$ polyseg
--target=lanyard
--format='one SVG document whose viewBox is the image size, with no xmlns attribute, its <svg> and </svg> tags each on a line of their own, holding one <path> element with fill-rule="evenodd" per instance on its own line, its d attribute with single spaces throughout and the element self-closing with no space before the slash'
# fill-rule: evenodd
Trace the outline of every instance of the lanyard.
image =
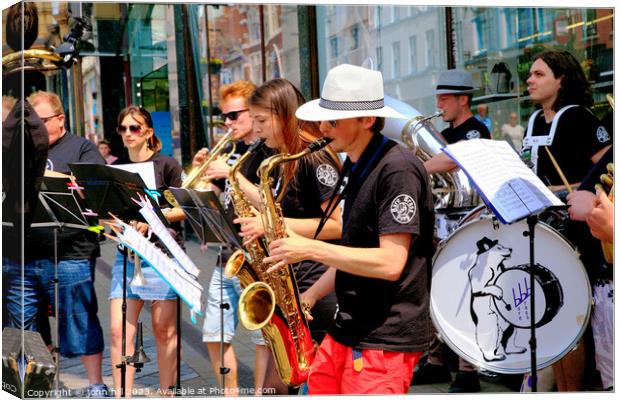
<svg viewBox="0 0 620 400">
<path fill-rule="evenodd" d="M 352 163 L 348 157 L 344 164 L 342 172 L 336 186 L 339 190 L 332 196 L 316 230 L 313 238 L 316 239 L 326 223 L 335 210 L 341 199 L 346 199 L 352 188 L 357 187 L 366 177 L 380 159 L 379 155 L 383 155 L 396 143 L 381 135 L 381 141 L 370 157 L 363 157 L 356 163 Z M 361 168 L 361 173 L 357 173 Z M 373 138 L 372 141 L 378 140 Z M 371 146 L 375 144 L 371 142 Z"/>
</svg>

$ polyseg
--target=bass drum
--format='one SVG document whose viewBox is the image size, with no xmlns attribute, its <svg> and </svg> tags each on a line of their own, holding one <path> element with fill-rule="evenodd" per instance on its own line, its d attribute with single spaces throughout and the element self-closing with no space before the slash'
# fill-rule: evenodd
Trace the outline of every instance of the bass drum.
<svg viewBox="0 0 620 400">
<path fill-rule="evenodd" d="M 529 228 L 524 220 L 510 225 L 502 225 L 483 208 L 478 208 L 462 219 L 461 227 L 440 244 L 433 261 L 431 293 L 431 317 L 442 339 L 460 356 L 481 368 L 502 374 L 518 374 L 530 371 L 530 318 L 534 315 L 537 343 L 537 369 L 543 368 L 557 361 L 575 346 L 586 328 L 590 313 L 591 291 L 586 272 L 574 248 L 552 228 L 543 223 L 538 223 L 535 232 L 535 260 L 534 273 L 535 313 L 530 309 L 529 240 L 524 234 Z"/>
</svg>

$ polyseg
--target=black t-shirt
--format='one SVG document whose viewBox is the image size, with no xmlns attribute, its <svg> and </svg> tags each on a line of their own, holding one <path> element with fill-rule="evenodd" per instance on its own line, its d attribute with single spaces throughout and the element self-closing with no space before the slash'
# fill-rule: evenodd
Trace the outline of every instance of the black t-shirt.
<svg viewBox="0 0 620 400">
<path fill-rule="evenodd" d="M 249 158 L 247 158 L 239 170 L 239 173 L 255 185 L 259 183 L 259 178 L 257 174 L 257 171 L 262 161 L 275 153 L 274 151 L 263 144 L 256 148 Z M 236 218 L 230 194 L 231 189 L 230 182 L 226 179 L 222 179 L 214 182 L 224 193 L 224 207 L 227 212 L 228 216 L 231 220 Z M 237 149 L 244 149 L 242 155 L 246 152 L 249 146 L 242 142 L 237 145 Z M 228 164 L 232 166 L 237 162 L 240 156 L 234 156 L 229 159 Z M 224 186 L 219 187 L 223 182 Z"/>
<path fill-rule="evenodd" d="M 69 163 L 88 163 L 105 164 L 95 145 L 86 139 L 67 132 L 48 149 L 47 169 L 61 173 L 70 174 Z M 58 232 L 58 254 L 59 260 L 75 260 L 86 259 L 99 256 L 99 250 L 98 237 L 95 233 L 79 229 L 65 228 Z M 54 233 L 52 228 L 33 228 L 25 237 L 25 262 L 41 259 L 54 259 Z"/>
<path fill-rule="evenodd" d="M 235 144 L 235 149 L 234 153 L 230 154 L 230 156 L 227 161 L 227 164 L 230 166 L 234 165 L 244 153 L 248 150 L 249 146 L 242 141 L 236 141 Z M 220 178 L 222 179 L 213 180 L 212 184 L 217 187 L 223 192 L 226 190 L 227 178 Z M 230 146 L 226 149 L 228 153 L 230 150 Z M 245 176 L 250 180 L 251 180 L 251 177 Z"/>
<path fill-rule="evenodd" d="M 320 219 L 323 215 L 321 204 L 330 199 L 333 193 L 339 178 L 339 165 L 324 149 L 314 154 L 314 157 L 308 156 L 300 159 L 294 179 L 289 183 L 281 200 L 281 204 L 283 216 L 289 218 L 316 218 Z M 312 261 L 303 261 L 294 267 L 297 282 L 301 293 L 308 289 L 327 269 L 326 265 Z M 276 199 L 280 192 L 281 178 L 275 184 Z"/>
<path fill-rule="evenodd" d="M 463 140 L 475 139 L 479 138 L 486 139 L 490 139 L 491 136 L 485 124 L 481 122 L 473 116 L 472 116 L 457 127 L 453 127 L 452 124 L 441 132 L 449 145 Z"/>
<path fill-rule="evenodd" d="M 555 159 L 569 182 L 574 183 L 580 182 L 593 166 L 591 158 L 594 154 L 606 146 L 611 144 L 611 136 L 597 118 L 586 107 L 573 107 L 568 109 L 561 115 L 550 150 Z M 538 159 L 537 176 L 547 185 L 562 185 L 563 183 L 555 168 L 551 162 L 546 151 L 540 147 L 538 151 Z M 533 136 L 547 135 L 550 131 L 552 123 L 546 123 L 544 113 L 540 112 L 534 121 Z"/>
<path fill-rule="evenodd" d="M 396 233 L 411 233 L 412 239 L 407 260 L 400 278 L 395 282 L 358 276 L 342 271 L 336 272 L 336 289 L 339 311 L 329 333 L 339 342 L 351 347 L 403 352 L 423 351 L 427 348 L 430 337 L 429 302 L 429 275 L 434 248 L 432 243 L 434 220 L 433 201 L 427 175 L 419 159 L 402 147 L 395 145 L 389 149 L 361 183 L 346 191 L 342 245 L 363 248 L 378 248 L 380 235 Z M 360 158 L 359 165 L 380 147 L 383 136 L 375 135 Z"/>
<path fill-rule="evenodd" d="M 155 174 L 155 180 L 156 188 L 161 194 L 166 189 L 170 187 L 180 187 L 182 184 L 182 166 L 173 158 L 160 153 L 156 153 L 144 162 L 153 162 Z M 171 222 L 169 231 L 179 245 L 184 248 L 184 242 L 182 234 L 181 222 Z M 160 241 L 156 239 L 156 235 L 152 235 L 151 239 L 156 245 L 167 253 L 167 249 Z M 159 196 L 160 208 L 165 209 L 171 207 L 163 196 Z"/>
<path fill-rule="evenodd" d="M 275 152 L 263 144 L 256 148 L 250 156 L 239 169 L 239 173 L 247 179 L 253 184 L 259 184 L 259 179 L 257 173 L 258 168 L 263 160 L 270 156 Z M 213 184 L 219 188 L 223 193 L 223 206 L 227 216 L 231 221 L 237 218 L 232 200 L 231 193 L 232 188 L 228 179 L 213 180 Z M 241 140 L 237 144 L 235 153 L 228 159 L 227 164 L 234 165 L 239 159 L 250 147 Z M 223 252 L 223 257 L 227 258 L 232 254 L 234 250 L 230 248 L 226 248 Z M 236 224 L 237 229 L 240 230 L 240 226 Z"/>
</svg>

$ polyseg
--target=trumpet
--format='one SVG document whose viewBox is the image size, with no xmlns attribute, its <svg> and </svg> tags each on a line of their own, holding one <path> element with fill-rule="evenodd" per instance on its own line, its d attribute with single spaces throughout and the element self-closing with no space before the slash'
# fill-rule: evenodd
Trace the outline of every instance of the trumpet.
<svg viewBox="0 0 620 400">
<path fill-rule="evenodd" d="M 221 155 L 226 162 L 236 150 L 236 145 L 232 137 L 233 132 L 230 128 L 224 136 L 208 154 L 204 161 L 200 165 L 193 168 L 183 182 L 181 188 L 185 189 L 194 188 L 192 189 L 205 190 L 210 180 L 203 179 L 202 176 L 210 164 L 231 144 L 232 146 L 230 152 Z M 164 190 L 164 196 L 169 203 L 174 207 L 180 206 L 169 190 Z"/>
<path fill-rule="evenodd" d="M 133 257 L 134 269 L 134 274 L 131 280 L 130 285 L 132 287 L 143 286 L 147 284 L 147 282 L 141 270 L 141 259 L 139 255 L 135 253 L 130 251 L 129 258 L 132 259 Z"/>
</svg>

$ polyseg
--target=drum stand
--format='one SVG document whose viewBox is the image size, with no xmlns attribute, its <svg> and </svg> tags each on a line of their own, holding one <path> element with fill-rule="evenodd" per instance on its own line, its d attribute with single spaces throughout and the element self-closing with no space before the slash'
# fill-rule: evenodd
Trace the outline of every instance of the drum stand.
<svg viewBox="0 0 620 400">
<path fill-rule="evenodd" d="M 530 260 L 529 264 L 530 306 L 530 341 L 529 339 L 530 350 L 531 370 L 530 375 L 532 392 L 537 392 L 537 375 L 536 352 L 537 348 L 535 320 L 535 277 L 534 273 L 535 259 L 535 228 L 538 221 L 538 215 L 529 215 L 526 220 L 528 227 L 528 231 L 523 234 L 529 238 Z"/>
</svg>

